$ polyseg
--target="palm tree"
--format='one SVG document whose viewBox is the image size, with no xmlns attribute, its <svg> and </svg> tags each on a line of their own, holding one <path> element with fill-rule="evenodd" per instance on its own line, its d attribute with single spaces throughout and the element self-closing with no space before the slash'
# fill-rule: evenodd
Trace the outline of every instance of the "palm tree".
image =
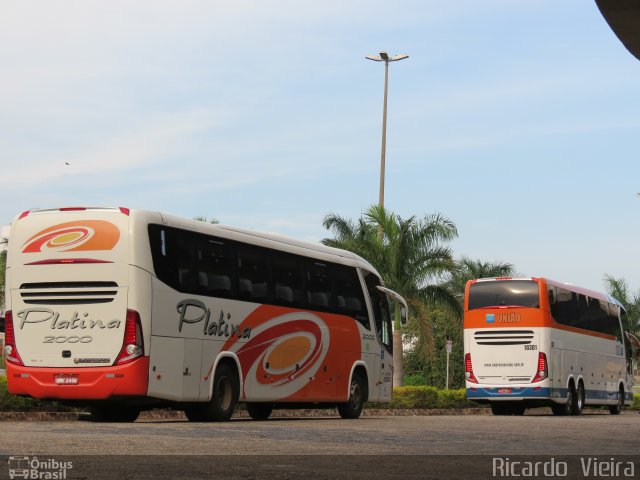
<svg viewBox="0 0 640 480">
<path fill-rule="evenodd" d="M 634 333 L 640 333 L 640 291 L 632 292 L 627 282 L 624 278 L 616 278 L 609 275 L 605 275 L 604 280 L 607 293 L 618 300 L 622 304 L 626 311 L 629 324 L 627 327 Z"/>
<path fill-rule="evenodd" d="M 470 280 L 482 278 L 499 277 L 512 276 L 516 275 L 515 269 L 513 264 L 498 261 L 494 262 L 483 261 L 480 259 L 474 259 L 464 256 L 456 263 L 457 267 L 455 271 L 452 275 L 448 285 L 451 290 L 459 299 L 463 299 L 466 283 Z"/>
<path fill-rule="evenodd" d="M 450 249 L 445 244 L 457 236 L 457 229 L 453 222 L 439 214 L 427 215 L 421 219 L 414 216 L 406 219 L 387 211 L 383 207 L 371 206 L 357 222 L 332 214 L 327 215 L 323 221 L 324 227 L 333 232 L 334 238 L 321 240 L 325 245 L 349 250 L 368 260 L 381 275 L 385 285 L 402 295 L 410 305 L 420 303 L 431 305 L 441 305 L 450 311 L 460 314 L 460 306 L 456 299 L 442 282 L 453 271 L 455 266 Z M 394 358 L 394 385 L 402 385 L 403 376 L 402 347 L 399 312 L 396 307 L 393 338 Z"/>
</svg>

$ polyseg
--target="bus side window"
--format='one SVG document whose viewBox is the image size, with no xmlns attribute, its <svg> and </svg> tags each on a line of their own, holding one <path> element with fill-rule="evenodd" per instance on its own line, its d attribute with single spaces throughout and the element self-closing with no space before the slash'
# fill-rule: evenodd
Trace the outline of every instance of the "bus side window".
<svg viewBox="0 0 640 480">
<path fill-rule="evenodd" d="M 557 287 L 556 301 L 551 311 L 553 317 L 555 321 L 561 324 L 572 326 L 576 326 L 578 318 L 577 315 L 578 307 L 576 294 L 567 290 Z"/>
<path fill-rule="evenodd" d="M 238 275 L 238 294 L 239 298 L 258 302 L 265 302 L 268 297 L 268 273 L 266 260 L 268 255 L 264 249 L 247 245 L 243 245 L 238 248 L 237 253 Z"/>
<path fill-rule="evenodd" d="M 194 234 L 191 232 L 158 225 L 149 225 L 149 233 L 154 267 L 157 277 L 163 282 L 179 291 L 191 293 L 195 288 L 195 275 L 194 262 L 195 258 L 193 246 Z"/>
<path fill-rule="evenodd" d="M 317 308 L 321 310 L 328 310 L 333 301 L 331 284 L 329 272 L 329 267 L 326 263 L 315 261 L 310 261 L 305 265 L 306 275 L 306 279 L 307 299 L 310 309 Z"/>
<path fill-rule="evenodd" d="M 234 261 L 233 248 L 228 241 L 214 237 L 203 235 L 198 235 L 197 244 L 197 292 L 203 295 L 229 297 L 233 297 L 234 275 Z"/>
<path fill-rule="evenodd" d="M 277 252 L 272 252 L 271 259 L 271 277 L 273 285 L 275 303 L 289 306 L 301 306 L 303 297 L 303 281 L 301 263 L 296 256 Z"/>
<path fill-rule="evenodd" d="M 335 307 L 336 312 L 353 317 L 366 328 L 370 330 L 370 323 L 365 304 L 361 283 L 357 272 L 355 268 L 341 265 L 334 265 L 334 289 L 336 302 Z"/>
</svg>

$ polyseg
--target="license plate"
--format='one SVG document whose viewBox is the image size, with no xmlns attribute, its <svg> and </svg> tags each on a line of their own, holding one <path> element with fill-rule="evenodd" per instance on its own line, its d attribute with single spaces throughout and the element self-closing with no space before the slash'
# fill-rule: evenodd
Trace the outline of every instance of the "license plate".
<svg viewBox="0 0 640 480">
<path fill-rule="evenodd" d="M 512 388 L 499 388 L 498 391 L 499 394 L 511 394 L 512 392 Z"/>
<path fill-rule="evenodd" d="M 79 379 L 77 375 L 66 375 L 60 374 L 55 376 L 55 383 L 59 385 L 76 385 L 79 383 Z"/>
</svg>

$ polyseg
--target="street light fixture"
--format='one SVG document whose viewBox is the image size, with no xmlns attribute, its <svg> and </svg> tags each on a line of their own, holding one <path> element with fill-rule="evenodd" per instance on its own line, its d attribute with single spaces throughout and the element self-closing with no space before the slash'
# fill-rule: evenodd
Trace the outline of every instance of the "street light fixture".
<svg viewBox="0 0 640 480">
<path fill-rule="evenodd" d="M 384 192 L 385 170 L 386 140 L 387 107 L 388 77 L 388 69 L 389 63 L 405 59 L 409 57 L 407 54 L 400 54 L 390 57 L 386 51 L 382 51 L 377 55 L 367 55 L 365 58 L 373 61 L 385 63 L 384 101 L 383 106 L 382 144 L 381 151 L 380 187 L 379 188 L 379 205 L 382 209 L 384 206 Z"/>
</svg>

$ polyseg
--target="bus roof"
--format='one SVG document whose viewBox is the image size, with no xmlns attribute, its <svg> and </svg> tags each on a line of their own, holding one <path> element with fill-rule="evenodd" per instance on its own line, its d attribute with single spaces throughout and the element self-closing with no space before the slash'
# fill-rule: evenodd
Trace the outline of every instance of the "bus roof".
<svg viewBox="0 0 640 480">
<path fill-rule="evenodd" d="M 615 304 L 620 307 L 624 308 L 622 304 L 615 298 L 609 295 L 572 284 L 558 281 L 542 277 L 494 277 L 490 278 L 486 278 L 475 280 L 478 282 L 508 280 L 543 280 L 546 284 L 558 287 L 587 296 Z"/>
<path fill-rule="evenodd" d="M 320 256 L 340 257 L 344 259 L 349 260 L 373 272 L 380 277 L 376 269 L 366 260 L 353 252 L 324 245 L 318 242 L 307 241 L 284 235 L 268 232 L 263 232 L 220 224 L 212 224 L 197 220 L 188 220 L 184 218 L 157 212 L 151 212 L 139 210 L 132 210 L 132 214 L 160 214 L 163 220 L 169 224 L 178 223 L 197 231 L 225 237 L 229 237 L 229 233 L 238 240 L 242 239 L 250 243 L 256 243 L 264 245 L 269 242 L 284 245 L 317 253 Z"/>
<path fill-rule="evenodd" d="M 244 241 L 250 243 L 272 248 L 276 245 L 294 247 L 290 250 L 299 249 L 306 250 L 304 254 L 313 257 L 339 257 L 348 261 L 353 265 L 357 265 L 371 271 L 381 277 L 378 271 L 366 260 L 350 251 L 326 246 L 318 242 L 306 241 L 279 234 L 262 232 L 219 224 L 212 224 L 197 220 L 180 217 L 156 211 L 129 209 L 124 207 L 75 206 L 69 207 L 38 209 L 31 209 L 22 213 L 15 218 L 12 225 L 14 225 L 26 216 L 33 215 L 94 211 L 119 213 L 132 217 L 137 217 L 150 223 L 162 222 L 168 225 L 232 239 Z M 315 252 L 315 256 L 310 252 Z"/>
</svg>

